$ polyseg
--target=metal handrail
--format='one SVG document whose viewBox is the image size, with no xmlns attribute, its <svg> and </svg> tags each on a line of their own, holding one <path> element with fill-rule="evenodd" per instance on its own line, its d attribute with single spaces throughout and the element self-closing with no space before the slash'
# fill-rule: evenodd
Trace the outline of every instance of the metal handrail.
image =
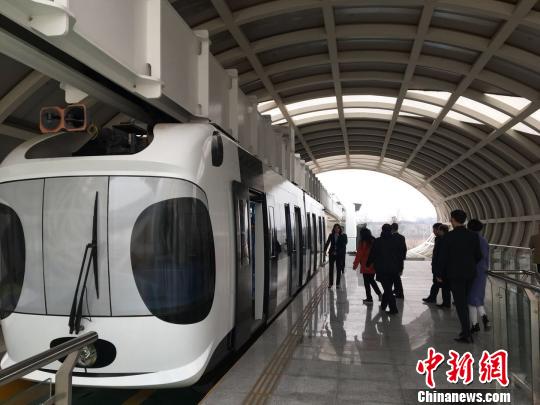
<svg viewBox="0 0 540 405">
<path fill-rule="evenodd" d="M 527 270 L 490 270 L 488 271 L 493 273 L 500 274 L 524 274 L 534 276 L 539 276 L 539 273 L 533 271 Z"/>
<path fill-rule="evenodd" d="M 508 248 L 524 250 L 531 250 L 531 248 L 518 246 L 503 245 L 495 244 L 490 244 L 490 247 L 497 247 Z"/>
<path fill-rule="evenodd" d="M 65 359 L 56 374 L 54 403 L 59 404 L 71 404 L 71 377 L 73 369 L 78 359 L 80 350 L 86 346 L 98 340 L 98 334 L 95 332 L 90 332 L 80 336 L 76 337 L 59 345 L 17 363 L 4 369 L 0 370 L 0 386 L 22 378 L 26 375 L 43 367 L 57 360 Z"/>
<path fill-rule="evenodd" d="M 491 271 L 487 271 L 489 275 L 502 280 L 522 287 L 531 290 L 535 292 L 540 293 L 540 287 L 516 279 L 504 276 L 502 274 L 495 272 Z"/>
</svg>

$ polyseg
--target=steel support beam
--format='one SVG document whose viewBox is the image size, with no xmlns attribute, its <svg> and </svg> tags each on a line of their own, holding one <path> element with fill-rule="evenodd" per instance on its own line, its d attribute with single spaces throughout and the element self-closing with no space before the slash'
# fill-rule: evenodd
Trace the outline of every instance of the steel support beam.
<svg viewBox="0 0 540 405">
<path fill-rule="evenodd" d="M 391 120 L 385 136 L 378 167 L 380 167 L 383 161 L 394 129 L 402 106 L 414 74 L 431 21 L 434 10 L 435 1 L 427 1 L 424 6 L 418 27 L 417 35 L 416 35 L 402 83 L 399 92 Z"/>
<path fill-rule="evenodd" d="M 344 111 L 343 99 L 343 95 L 340 74 L 336 34 L 336 27 L 333 8 L 329 1 L 325 0 L 323 3 L 323 12 L 325 28 L 327 35 L 327 39 L 328 51 L 331 64 L 332 76 L 333 79 L 339 119 L 344 145 L 345 153 L 348 164 L 350 164 L 350 152 L 347 128 Z"/>
<path fill-rule="evenodd" d="M 516 7 L 512 15 L 502 26 L 490 41 L 487 47 L 473 65 L 469 73 L 464 77 L 450 97 L 437 118 L 402 167 L 399 174 L 403 173 L 439 126 L 443 119 L 471 84 L 477 77 L 494 55 L 501 47 L 519 25 L 523 19 L 538 2 L 535 0 L 521 0 Z"/>
</svg>

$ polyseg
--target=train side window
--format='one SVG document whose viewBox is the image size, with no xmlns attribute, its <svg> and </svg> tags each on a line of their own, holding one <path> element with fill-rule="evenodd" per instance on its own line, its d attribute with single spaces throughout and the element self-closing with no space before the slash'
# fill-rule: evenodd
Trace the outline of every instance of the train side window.
<svg viewBox="0 0 540 405">
<path fill-rule="evenodd" d="M 270 256 L 272 260 L 278 257 L 281 251 L 281 247 L 278 240 L 277 235 L 277 230 L 275 226 L 274 209 L 273 207 L 269 207 L 268 210 L 269 227 L 270 247 Z"/>
<path fill-rule="evenodd" d="M 140 214 L 135 223 L 131 239 L 131 263 L 137 287 L 145 304 L 153 315 L 164 321 L 176 324 L 190 324 L 202 321 L 209 313 L 213 302 L 215 287 L 215 254 L 212 227 L 207 207 L 201 200 L 189 197 L 164 200 L 149 206 Z"/>
<path fill-rule="evenodd" d="M 312 238 L 311 219 L 311 215 L 308 211 L 306 218 L 308 219 L 306 220 L 307 226 L 307 249 L 311 249 L 312 242 Z"/>
<path fill-rule="evenodd" d="M 0 203 L 0 284 L 1 288 L 0 301 L 0 318 L 3 319 L 10 315 L 15 309 L 18 303 L 21 293 L 24 280 L 26 254 L 24 232 L 20 219 L 14 210 L 6 205 Z"/>
</svg>

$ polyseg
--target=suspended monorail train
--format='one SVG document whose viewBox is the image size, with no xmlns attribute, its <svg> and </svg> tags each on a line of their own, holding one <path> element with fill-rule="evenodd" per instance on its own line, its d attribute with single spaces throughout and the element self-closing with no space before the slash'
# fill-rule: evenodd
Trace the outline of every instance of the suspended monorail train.
<svg viewBox="0 0 540 405">
<path fill-rule="evenodd" d="M 323 239 L 326 225 L 324 207 L 311 196 L 270 169 L 211 124 L 161 124 L 145 135 L 121 126 L 93 140 L 90 135 L 69 132 L 36 138 L 17 147 L 0 165 L 0 286 L 1 324 L 7 350 L 0 364 L 3 368 L 89 331 L 97 331 L 100 340 L 85 349 L 74 371 L 73 384 L 81 386 L 126 387 L 171 387 L 192 385 L 230 353 L 238 349 L 283 309 L 323 262 Z M 27 376 L 34 380 L 54 379 L 59 361 Z"/>
</svg>

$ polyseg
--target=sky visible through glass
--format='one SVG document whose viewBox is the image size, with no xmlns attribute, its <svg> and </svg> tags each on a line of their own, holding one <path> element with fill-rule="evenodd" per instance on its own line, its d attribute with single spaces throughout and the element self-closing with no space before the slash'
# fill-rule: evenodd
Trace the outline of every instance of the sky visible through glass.
<svg viewBox="0 0 540 405">
<path fill-rule="evenodd" d="M 424 195 L 408 184 L 389 175 L 365 170 L 339 170 L 319 174 L 318 177 L 326 189 L 337 197 L 350 210 L 349 206 L 353 203 L 362 203 L 358 218 L 365 222 L 379 222 L 390 221 L 394 216 L 403 221 L 414 221 L 437 218 L 435 209 L 431 203 Z"/>
</svg>

